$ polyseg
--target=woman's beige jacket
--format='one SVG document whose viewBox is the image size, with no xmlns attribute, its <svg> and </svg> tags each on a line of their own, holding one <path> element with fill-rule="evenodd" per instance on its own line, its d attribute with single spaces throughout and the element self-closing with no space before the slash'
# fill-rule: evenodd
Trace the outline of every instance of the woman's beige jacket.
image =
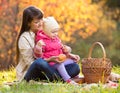
<svg viewBox="0 0 120 93">
<path fill-rule="evenodd" d="M 16 68 L 16 76 L 19 81 L 21 81 L 24 77 L 27 71 L 30 66 L 34 61 L 33 53 L 33 49 L 35 44 L 34 40 L 35 34 L 32 32 L 24 32 L 20 37 L 18 42 L 19 52 L 20 50 L 19 57 L 19 62 Z"/>
</svg>

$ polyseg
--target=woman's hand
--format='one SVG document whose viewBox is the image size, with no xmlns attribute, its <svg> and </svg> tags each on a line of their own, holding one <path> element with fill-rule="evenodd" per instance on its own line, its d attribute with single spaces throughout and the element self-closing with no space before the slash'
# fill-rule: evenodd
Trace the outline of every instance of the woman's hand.
<svg viewBox="0 0 120 93">
<path fill-rule="evenodd" d="M 51 61 L 56 62 L 56 59 L 59 57 L 57 56 L 51 56 L 49 59 L 48 57 L 49 61 L 50 63 Z"/>
<path fill-rule="evenodd" d="M 59 61 L 59 56 L 53 56 L 45 60 L 48 62 L 52 62 L 59 63 L 65 62 L 60 60 Z"/>
<path fill-rule="evenodd" d="M 58 60 L 59 56 L 53 56 L 49 58 L 45 61 L 49 62 L 62 63 L 62 62 Z"/>
<path fill-rule="evenodd" d="M 80 58 L 80 56 L 78 55 L 73 54 L 69 54 L 69 55 L 75 62 L 79 62 Z"/>
</svg>

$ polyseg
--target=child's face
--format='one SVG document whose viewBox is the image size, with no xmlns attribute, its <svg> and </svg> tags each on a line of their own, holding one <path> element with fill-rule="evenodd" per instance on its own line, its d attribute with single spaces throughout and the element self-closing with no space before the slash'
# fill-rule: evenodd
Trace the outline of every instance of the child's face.
<svg viewBox="0 0 120 93">
<path fill-rule="evenodd" d="M 58 33 L 59 29 L 57 28 L 52 30 L 48 32 L 45 33 L 49 36 L 49 37 L 54 38 L 58 36 Z"/>
<path fill-rule="evenodd" d="M 30 24 L 30 30 L 31 30 L 36 33 L 38 30 L 42 30 L 43 28 L 43 19 L 33 19 L 31 23 Z"/>
</svg>

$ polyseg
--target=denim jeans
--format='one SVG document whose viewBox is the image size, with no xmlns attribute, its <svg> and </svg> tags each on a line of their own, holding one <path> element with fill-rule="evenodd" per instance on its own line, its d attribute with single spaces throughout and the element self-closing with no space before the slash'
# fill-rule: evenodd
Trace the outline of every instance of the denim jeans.
<svg viewBox="0 0 120 93">
<path fill-rule="evenodd" d="M 31 65 L 26 74 L 24 78 L 26 81 L 33 80 L 38 80 L 36 81 L 41 80 L 47 80 L 51 81 L 61 79 L 61 77 L 57 70 L 56 70 L 52 67 L 44 60 L 40 58 L 38 59 L 36 59 Z M 71 63 L 73 64 L 69 64 L 65 66 L 66 69 L 68 73 L 71 77 L 71 78 L 74 77 L 79 74 L 80 70 L 79 65 L 75 63 Z"/>
</svg>

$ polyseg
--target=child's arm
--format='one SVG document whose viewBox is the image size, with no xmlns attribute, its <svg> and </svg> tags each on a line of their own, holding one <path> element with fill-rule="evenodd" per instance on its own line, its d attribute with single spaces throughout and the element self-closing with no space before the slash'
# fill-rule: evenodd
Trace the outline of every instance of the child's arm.
<svg viewBox="0 0 120 93">
<path fill-rule="evenodd" d="M 40 58 L 42 55 L 42 46 L 46 44 L 41 40 L 39 40 L 35 46 L 34 49 L 34 57 L 36 58 Z"/>
</svg>

